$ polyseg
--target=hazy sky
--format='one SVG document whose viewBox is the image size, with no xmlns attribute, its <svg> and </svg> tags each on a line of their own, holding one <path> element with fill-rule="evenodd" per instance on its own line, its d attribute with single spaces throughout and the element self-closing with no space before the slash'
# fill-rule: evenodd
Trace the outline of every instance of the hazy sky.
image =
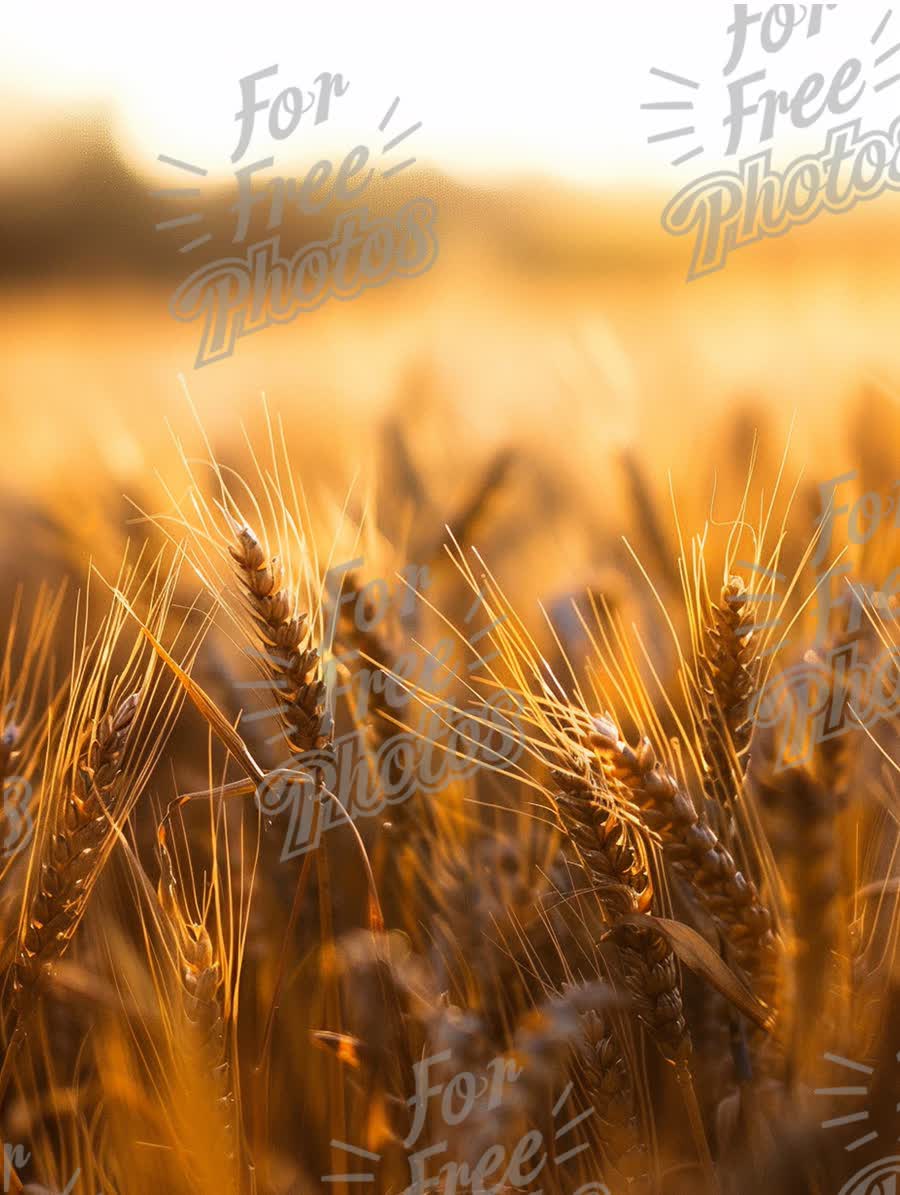
<svg viewBox="0 0 900 1195">
<path fill-rule="evenodd" d="M 726 92 L 722 73 L 733 42 L 727 31 L 735 7 L 720 0 L 556 1 L 545 4 L 494 0 L 376 4 L 237 3 L 161 0 L 146 4 L 114 2 L 40 5 L 19 0 L 7 18 L 0 53 L 3 87 L 19 101 L 3 106 L 16 125 L 6 137 L 7 148 L 27 133 L 31 113 L 106 102 L 113 111 L 116 130 L 141 162 L 150 165 L 160 152 L 202 166 L 212 174 L 233 169 L 228 161 L 238 139 L 239 78 L 277 63 L 279 76 L 259 84 L 266 99 L 292 84 L 308 90 L 322 71 L 340 72 L 351 83 L 326 125 L 314 128 L 307 113 L 290 139 L 276 146 L 276 161 L 313 154 L 320 146 L 343 153 L 365 137 L 373 148 L 421 120 L 423 126 L 393 153 L 399 160 L 412 155 L 461 173 L 543 173 L 586 184 L 651 180 L 673 189 L 723 163 Z M 876 68 L 874 58 L 900 42 L 900 11 L 892 17 L 876 47 L 870 41 L 890 6 L 883 0 L 845 0 L 833 10 L 821 4 L 822 32 L 807 38 L 808 17 L 778 56 L 762 52 L 758 23 L 749 33 L 745 60 L 730 78 L 766 67 L 769 85 L 795 87 L 812 70 L 830 77 L 850 54 L 865 62 L 871 123 L 884 127 L 900 107 L 900 85 L 874 93 L 873 83 L 900 73 L 900 52 Z M 827 114 L 802 135 L 783 118 L 776 135 L 776 150 L 820 149 L 826 128 L 838 122 Z M 263 114 L 245 162 L 272 152 Z M 694 109 L 641 111 L 642 102 L 696 102 Z M 696 89 L 649 74 L 653 66 L 700 84 Z M 650 144 L 648 137 L 682 127 L 697 131 Z M 679 167 L 669 163 L 702 144 L 705 152 Z M 399 103 L 384 135 L 377 128 L 397 95 Z M 759 139 L 747 134 L 746 153 L 759 148 Z"/>
</svg>

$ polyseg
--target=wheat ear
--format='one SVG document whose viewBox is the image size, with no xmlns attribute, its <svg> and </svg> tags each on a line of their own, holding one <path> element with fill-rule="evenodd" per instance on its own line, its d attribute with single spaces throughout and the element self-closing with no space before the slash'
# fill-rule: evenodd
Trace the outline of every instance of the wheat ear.
<svg viewBox="0 0 900 1195">
<path fill-rule="evenodd" d="M 328 749 L 333 739 L 333 721 L 324 708 L 326 689 L 322 680 L 318 648 L 312 645 L 307 613 L 296 613 L 294 600 L 283 584 L 282 572 L 276 561 L 268 556 L 252 531 L 245 526 L 237 531 L 238 548 L 229 550 L 238 567 L 238 575 L 244 587 L 258 634 L 264 645 L 267 668 L 276 679 L 280 715 L 291 750 L 297 754 Z"/>
<path fill-rule="evenodd" d="M 19 1012 L 26 1006 L 28 994 L 37 986 L 45 968 L 62 956 L 78 925 L 86 905 L 90 881 L 98 866 L 98 858 L 111 833 L 108 809 L 121 773 L 121 761 L 138 708 L 139 694 L 134 693 L 125 698 L 93 728 L 80 755 L 71 791 L 60 802 L 45 842 L 33 898 L 30 903 L 14 966 L 14 995 Z"/>
<path fill-rule="evenodd" d="M 650 743 L 645 737 L 635 751 L 620 738 L 617 728 L 609 719 L 597 719 L 590 741 L 597 752 L 602 769 L 611 783 L 621 785 L 634 805 L 640 809 L 649 828 L 660 836 L 665 854 L 677 874 L 684 878 L 727 942 L 730 952 L 761 1000 L 774 1010 L 777 987 L 778 952 L 771 914 L 762 902 L 756 887 L 738 868 L 734 859 L 696 809 L 690 796 L 658 761 Z"/>
<path fill-rule="evenodd" d="M 595 789 L 588 780 L 558 773 L 556 779 L 560 786 L 557 802 L 565 829 L 583 859 L 610 923 L 614 926 L 624 915 L 649 913 L 653 900 L 653 888 L 646 866 L 639 858 L 620 819 L 599 803 Z M 677 963 L 671 948 L 661 935 L 650 930 L 629 925 L 618 925 L 616 937 L 622 956 L 627 983 L 638 1000 L 641 1018 L 665 1058 L 675 1064 L 684 1063 L 691 1056 L 691 1042 L 683 1014 L 682 996 Z"/>
<path fill-rule="evenodd" d="M 175 941 L 180 975 L 181 1012 L 186 1024 L 190 1068 L 199 1067 L 212 1076 L 217 1105 L 222 1114 L 227 1156 L 233 1160 L 235 1138 L 233 1118 L 234 1096 L 225 1045 L 225 1019 L 221 997 L 223 979 L 221 966 L 215 955 L 212 941 L 204 923 L 190 921 L 184 916 L 178 897 L 176 880 L 169 853 L 162 836 L 159 837 L 160 877 L 157 893 L 159 904 L 171 929 Z"/>
<path fill-rule="evenodd" d="M 704 789 L 711 803 L 722 802 L 725 807 L 732 803 L 745 772 L 752 727 L 747 713 L 754 682 L 755 645 L 753 638 L 753 610 L 745 584 L 740 577 L 731 577 L 721 592 L 720 601 L 712 607 L 710 624 L 707 629 L 705 652 L 706 682 L 705 691 L 707 719 L 703 727 L 704 753 L 707 769 L 704 776 Z"/>
<path fill-rule="evenodd" d="M 634 1090 L 628 1064 L 602 1017 L 592 1010 L 582 1016 L 582 1040 L 578 1053 L 584 1072 L 586 1090 L 599 1123 L 604 1152 L 617 1180 L 617 1188 L 637 1193 L 650 1185 L 650 1159 L 639 1121 Z"/>
</svg>

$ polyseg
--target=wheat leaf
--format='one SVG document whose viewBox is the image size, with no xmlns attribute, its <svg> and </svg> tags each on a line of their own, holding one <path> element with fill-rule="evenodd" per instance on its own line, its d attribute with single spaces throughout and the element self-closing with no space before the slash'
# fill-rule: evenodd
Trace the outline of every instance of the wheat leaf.
<svg viewBox="0 0 900 1195">
<path fill-rule="evenodd" d="M 646 914 L 630 914 L 623 917 L 619 923 L 656 931 L 664 937 L 681 962 L 696 974 L 705 979 L 734 1006 L 763 1030 L 771 1031 L 775 1019 L 768 1007 L 753 994 L 702 936 L 690 927 L 677 921 Z"/>
</svg>

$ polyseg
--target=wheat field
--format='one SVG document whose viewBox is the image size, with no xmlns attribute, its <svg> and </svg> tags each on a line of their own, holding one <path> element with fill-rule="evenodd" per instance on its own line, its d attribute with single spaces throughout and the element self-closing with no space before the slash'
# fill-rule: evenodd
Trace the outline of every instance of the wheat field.
<svg viewBox="0 0 900 1195">
<path fill-rule="evenodd" d="M 249 339 L 227 364 L 193 371 L 196 335 L 169 319 L 166 284 L 140 271 L 7 279 L 2 294 L 4 472 L 0 879 L 0 1112 L 5 1190 L 176 1195 L 529 1191 L 556 1193 L 835 1192 L 872 1164 L 858 1191 L 889 1191 L 896 1144 L 900 1021 L 898 874 L 898 409 L 891 207 L 823 222 L 735 259 L 720 276 L 686 286 L 682 257 L 648 216 L 522 196 L 502 231 L 495 202 L 480 199 L 474 240 L 449 204 L 442 263 L 427 275 Z M 614 251 L 624 228 L 638 247 L 626 261 Z"/>
</svg>

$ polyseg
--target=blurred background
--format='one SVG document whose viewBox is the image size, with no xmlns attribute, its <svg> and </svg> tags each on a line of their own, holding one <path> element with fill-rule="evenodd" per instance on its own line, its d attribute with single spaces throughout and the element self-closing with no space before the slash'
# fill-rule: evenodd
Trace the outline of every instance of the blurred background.
<svg viewBox="0 0 900 1195">
<path fill-rule="evenodd" d="M 448 11 L 401 3 L 388 13 L 360 4 L 312 9 L 278 2 L 257 15 L 240 5 L 160 3 L 142 11 L 95 3 L 47 12 L 19 5 L 0 49 L 5 127 L 0 154 L 0 290 L 6 483 L 22 495 L 78 489 L 88 467 L 119 486 L 154 469 L 171 444 L 166 418 L 184 422 L 187 391 L 213 435 L 236 436 L 239 418 L 254 419 L 263 393 L 299 428 L 294 448 L 309 485 L 345 486 L 373 459 L 385 420 L 400 419 L 438 495 L 451 502 L 504 443 L 591 487 L 610 457 L 637 448 L 654 487 L 665 496 L 667 470 L 706 503 L 716 471 L 745 470 L 755 428 L 779 456 L 792 423 L 797 462 L 837 473 L 847 468 L 846 435 L 863 435 L 873 402 L 884 414 L 878 439 L 895 434 L 898 340 L 896 336 L 897 196 L 891 193 L 734 252 L 721 272 L 687 283 L 691 238 L 673 238 L 659 224 L 665 203 L 692 179 L 737 163 L 725 155 L 730 5 L 649 1 L 633 6 L 458 4 Z M 319 157 L 339 162 L 360 141 L 381 153 L 380 121 L 397 97 L 390 133 L 421 124 L 385 161 L 415 157 L 415 163 L 372 190 L 372 205 L 391 211 L 417 195 L 437 203 L 438 261 L 425 276 L 401 280 L 240 340 L 229 359 L 195 369 L 200 325 L 174 321 L 168 301 L 190 271 L 242 249 L 232 243 L 240 79 L 277 64 L 279 73 L 257 85 L 264 100 L 293 84 L 308 91 L 322 72 L 340 73 L 349 86 L 320 125 L 307 112 L 290 138 L 272 140 L 262 111 L 241 165 L 274 155 L 273 174 L 298 178 Z M 865 128 L 887 128 L 900 101 L 900 87 L 872 85 L 895 74 L 900 23 L 892 29 L 883 5 L 819 5 L 819 33 L 800 23 L 782 52 L 766 54 L 752 25 L 743 61 L 731 77 L 766 68 L 766 85 L 794 90 L 811 70 L 830 78 L 848 55 L 860 55 L 869 84 L 858 109 Z M 741 154 L 771 146 L 776 164 L 821 148 L 833 118 L 828 113 L 804 131 L 780 116 L 773 139 L 762 144 L 751 116 Z M 289 215 L 281 233 L 286 254 L 328 232 L 339 212 L 327 209 L 314 217 Z M 691 112 L 641 108 L 691 96 Z M 199 193 L 190 199 L 157 193 L 188 184 Z M 211 239 L 187 255 L 179 247 L 207 231 Z M 156 228 L 194 212 L 196 225 Z M 188 176 L 159 155 L 206 171 Z M 697 143 L 705 152 L 673 167 Z M 683 126 L 694 134 L 658 139 Z M 697 85 L 675 84 L 653 68 Z"/>
</svg>

